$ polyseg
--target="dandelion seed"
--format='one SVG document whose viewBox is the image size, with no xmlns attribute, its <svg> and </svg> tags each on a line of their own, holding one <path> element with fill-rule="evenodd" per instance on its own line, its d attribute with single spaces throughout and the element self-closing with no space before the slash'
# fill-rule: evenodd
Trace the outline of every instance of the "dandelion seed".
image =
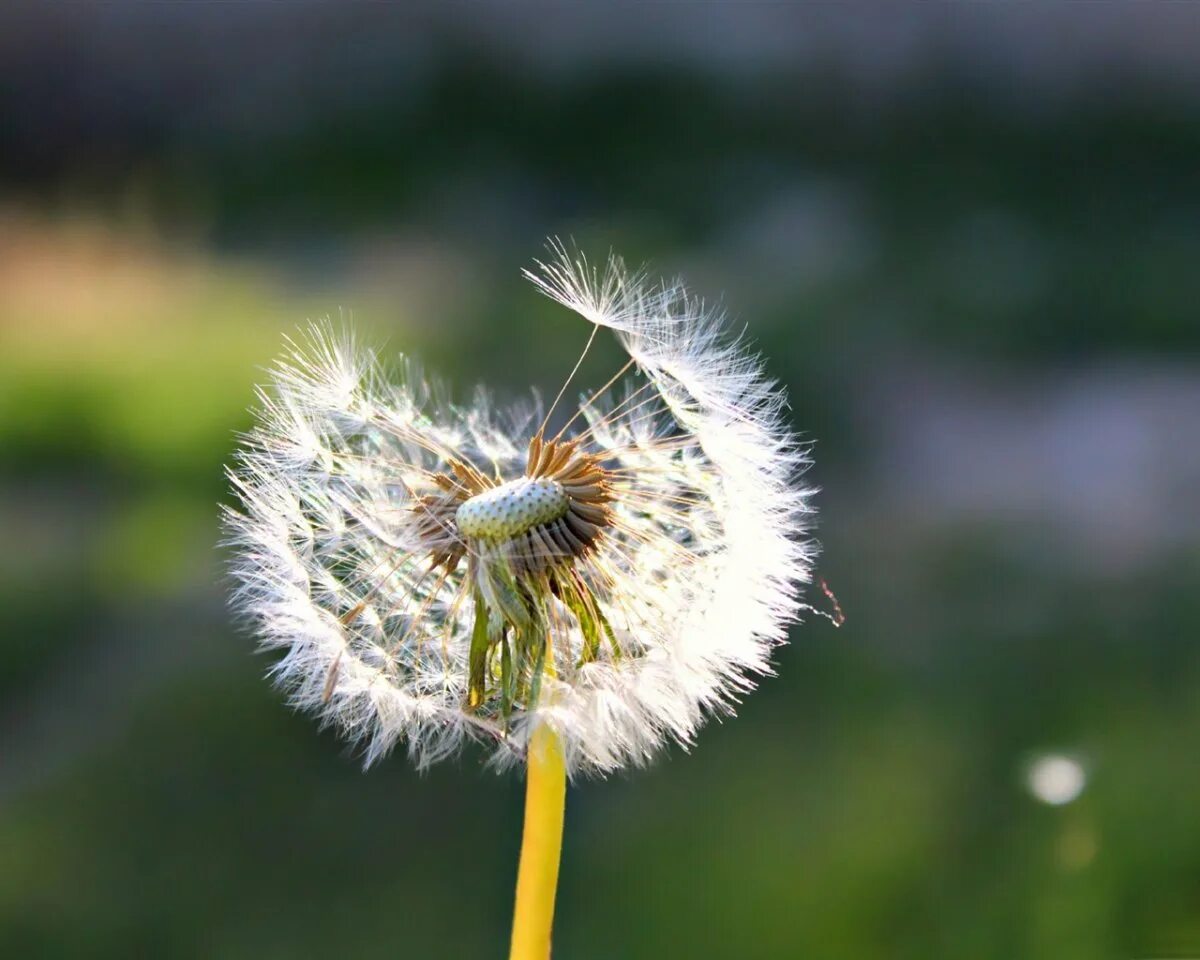
<svg viewBox="0 0 1200 960">
<path fill-rule="evenodd" d="M 612 259 L 600 270 L 554 243 L 551 261 L 529 276 L 541 291 L 593 324 L 614 331 L 630 361 L 580 406 L 555 435 L 546 427 L 579 362 L 548 413 L 532 405 L 497 411 L 481 394 L 471 406 L 456 406 L 408 360 L 389 369 L 344 332 L 318 324 L 279 361 L 231 477 L 243 504 L 225 519 L 235 551 L 236 605 L 252 622 L 264 646 L 282 653 L 271 671 L 295 703 L 363 744 L 368 765 L 402 741 L 418 766 L 444 759 L 469 738 L 490 744 L 498 766 L 526 760 L 533 804 L 535 769 L 597 775 L 649 760 L 669 741 L 690 745 L 707 714 L 726 712 L 771 668 L 771 655 L 800 611 L 799 587 L 809 579 L 813 547 L 805 538 L 811 492 L 798 482 L 807 458 L 784 420 L 785 397 L 719 315 L 674 284 L 653 285 Z"/>
<path fill-rule="evenodd" d="M 1050 805 L 1059 806 L 1071 803 L 1080 796 L 1087 784 L 1087 770 L 1078 758 L 1061 754 L 1045 754 L 1038 757 L 1029 764 L 1026 774 L 1027 787 L 1038 800 Z"/>
</svg>

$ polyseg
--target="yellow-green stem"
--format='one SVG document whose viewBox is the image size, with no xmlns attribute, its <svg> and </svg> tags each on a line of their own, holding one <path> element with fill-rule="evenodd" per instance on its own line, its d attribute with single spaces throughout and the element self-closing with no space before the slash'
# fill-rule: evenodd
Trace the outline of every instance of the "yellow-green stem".
<svg viewBox="0 0 1200 960">
<path fill-rule="evenodd" d="M 566 789 L 566 775 L 562 747 L 557 736 L 547 725 L 541 724 L 533 731 L 528 748 L 525 816 L 516 891 L 510 960 L 547 960 L 550 955 L 555 898 L 561 851 Z"/>
</svg>

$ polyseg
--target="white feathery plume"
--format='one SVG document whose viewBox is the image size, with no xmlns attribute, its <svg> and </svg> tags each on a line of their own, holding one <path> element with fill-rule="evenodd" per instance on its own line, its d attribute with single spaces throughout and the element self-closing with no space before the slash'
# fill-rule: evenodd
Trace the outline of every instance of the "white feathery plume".
<svg viewBox="0 0 1200 960">
<path fill-rule="evenodd" d="M 801 610 L 797 590 L 810 576 L 809 491 L 799 483 L 806 455 L 785 423 L 785 396 L 717 314 L 675 284 L 653 285 L 612 258 L 602 271 L 555 243 L 551 261 L 528 275 L 543 292 L 596 325 L 614 329 L 636 375 L 586 398 L 564 432 L 550 437 L 536 406 L 496 412 L 481 391 L 467 408 L 453 405 L 406 360 L 389 370 L 347 333 L 317 324 L 278 361 L 231 476 L 243 505 L 225 516 L 234 553 L 235 605 L 253 624 L 265 647 L 282 652 L 271 671 L 295 703 L 363 744 L 368 765 L 402 740 L 418 766 L 447 757 L 471 737 L 494 745 L 499 765 L 522 757 L 533 728 L 543 721 L 559 736 L 569 772 L 599 774 L 648 760 L 669 740 L 689 746 L 707 714 L 727 711 L 771 666 L 771 654 Z"/>
</svg>

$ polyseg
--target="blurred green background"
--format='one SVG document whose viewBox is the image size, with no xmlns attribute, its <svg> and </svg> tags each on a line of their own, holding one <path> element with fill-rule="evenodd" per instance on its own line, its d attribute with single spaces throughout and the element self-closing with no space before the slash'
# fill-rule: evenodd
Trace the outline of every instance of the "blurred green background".
<svg viewBox="0 0 1200 960">
<path fill-rule="evenodd" d="M 0 20 L 0 955 L 8 957 L 503 957 L 519 836 L 521 782 L 484 771 L 476 753 L 418 777 L 399 756 L 365 774 L 345 746 L 286 709 L 225 609 L 216 504 L 229 498 L 222 475 L 263 367 L 304 319 L 349 314 L 377 342 L 418 355 L 466 392 L 480 380 L 509 396 L 556 389 L 585 333 L 518 278 L 550 233 L 675 274 L 743 319 L 791 393 L 796 426 L 814 439 L 825 576 L 850 618 L 841 631 L 811 617 L 735 722 L 710 725 L 691 754 L 571 791 L 554 956 L 563 958 L 1109 958 L 1200 956 L 1200 312 L 1200 12 L 1189 6 L 928 7 L 365 5 L 6 5 Z"/>
</svg>

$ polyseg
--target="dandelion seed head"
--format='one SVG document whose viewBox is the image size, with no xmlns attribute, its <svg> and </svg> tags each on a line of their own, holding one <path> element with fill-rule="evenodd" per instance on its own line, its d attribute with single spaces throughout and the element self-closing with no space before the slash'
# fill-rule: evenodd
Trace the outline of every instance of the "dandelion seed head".
<svg viewBox="0 0 1200 960">
<path fill-rule="evenodd" d="M 521 477 L 486 490 L 467 499 L 457 509 L 454 519 L 459 530 L 465 537 L 480 539 L 507 540 L 565 516 L 569 510 L 569 499 L 560 482 L 550 479 Z"/>
<path fill-rule="evenodd" d="M 1027 766 L 1026 777 L 1028 789 L 1041 802 L 1054 806 L 1062 806 L 1076 800 L 1087 785 L 1088 774 L 1084 765 L 1077 757 L 1061 754 L 1044 754 L 1036 758 Z"/>
<path fill-rule="evenodd" d="M 402 742 L 419 766 L 453 755 L 468 738 L 489 744 L 499 767 L 521 759 L 535 724 L 548 723 L 559 736 L 572 774 L 599 774 L 650 760 L 668 741 L 690 746 L 706 716 L 729 712 L 771 667 L 771 656 L 800 612 L 799 590 L 809 577 L 814 547 L 807 538 L 811 493 L 799 480 L 808 459 L 785 420 L 785 397 L 722 317 L 674 283 L 655 285 L 611 258 L 601 271 L 554 243 L 551 260 L 530 276 L 542 292 L 597 326 L 611 329 L 630 356 L 630 376 L 584 398 L 562 432 L 551 436 L 537 403 L 500 409 L 481 391 L 466 407 L 449 402 L 447 391 L 405 358 L 388 366 L 345 331 L 320 323 L 288 347 L 259 398 L 257 421 L 229 473 L 242 505 L 225 516 L 234 553 L 235 605 L 253 625 L 264 647 L 279 652 L 270 671 L 292 701 L 362 744 L 368 765 Z"/>
</svg>

